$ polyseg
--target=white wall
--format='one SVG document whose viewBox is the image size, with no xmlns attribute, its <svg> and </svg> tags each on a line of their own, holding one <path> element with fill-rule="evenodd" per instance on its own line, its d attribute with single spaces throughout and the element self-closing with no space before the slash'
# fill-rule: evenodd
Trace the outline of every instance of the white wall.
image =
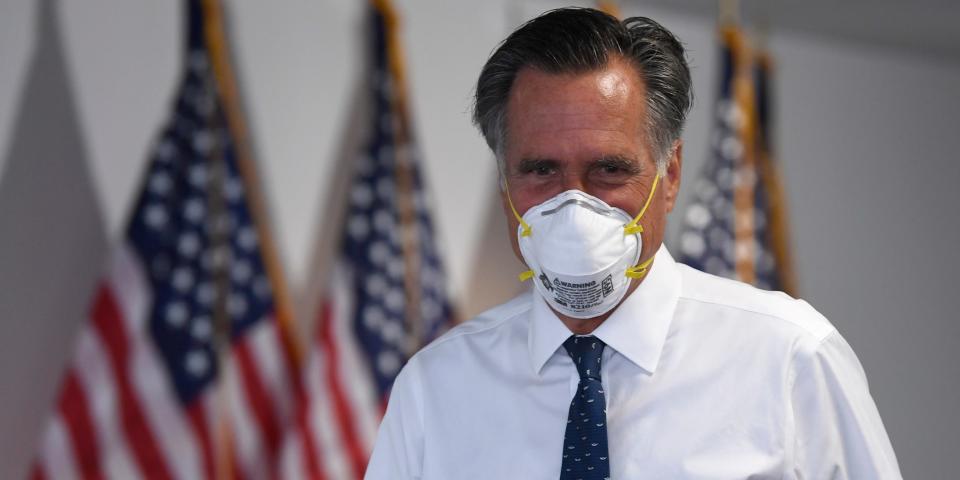
<svg viewBox="0 0 960 480">
<path fill-rule="evenodd" d="M 801 294 L 836 323 L 860 356 L 907 478 L 948 478 L 950 453 L 960 450 L 960 417 L 954 414 L 960 391 L 955 352 L 960 350 L 960 328 L 949 300 L 960 257 L 952 248 L 960 243 L 955 206 L 960 204 L 957 117 L 960 112 L 960 66 L 899 51 L 774 30 L 770 42 L 778 65 L 779 149 L 788 193 Z M 25 471 L 96 272 L 108 240 L 117 239 L 148 149 L 166 115 L 178 72 L 180 23 L 178 3 L 124 4 L 102 0 L 57 4 L 57 22 L 71 104 L 44 107 L 75 113 L 76 143 L 76 163 L 65 163 L 80 173 L 67 178 L 89 183 L 89 195 L 76 195 L 90 207 L 69 211 L 91 220 L 75 227 L 87 241 L 16 243 L 20 250 L 0 256 L 0 288 L 37 289 L 60 301 L 48 302 L 42 315 L 19 296 L 0 294 L 0 393 L 0 478 L 18 478 Z M 304 289 L 317 232 L 330 230 L 325 206 L 360 67 L 361 2 L 344 0 L 269 2 L 229 1 L 236 57 L 281 254 L 291 285 Z M 469 120 L 470 93 L 483 61 L 501 38 L 528 13 L 552 2 L 407 0 L 396 2 L 403 16 L 415 120 L 425 158 L 424 170 L 435 200 L 434 212 L 455 298 L 472 314 L 482 307 L 461 294 L 474 285 L 478 251 L 494 256 L 508 246 L 481 242 L 492 229 L 494 165 Z M 19 0 L 0 3 L 0 188 L 0 199 L 62 201 L 68 194 L 57 189 L 15 190 L 10 175 L 38 181 L 64 174 L 51 159 L 14 157 L 63 132 L 44 130 L 43 123 L 25 123 L 21 107 L 29 96 L 43 106 L 45 89 L 57 88 L 47 75 L 31 77 L 31 63 L 40 48 L 36 1 Z M 706 157 L 716 61 L 711 20 L 650 8 L 632 7 L 625 14 L 643 13 L 662 21 L 688 43 L 698 99 L 686 132 L 684 176 L 689 186 Z M 0 205 L 0 239 L 13 237 L 29 207 Z M 51 218 L 23 231 L 55 234 Z M 509 282 L 515 272 L 508 265 L 499 272 L 483 271 Z M 680 217 L 673 215 L 669 238 L 675 238 Z M 22 281 L 21 272 L 35 272 L 33 283 Z M 59 277 L 55 286 L 43 281 L 45 274 Z M 37 262 L 38 251 L 57 261 Z M 72 127 L 62 122 L 48 124 L 65 130 Z"/>
</svg>

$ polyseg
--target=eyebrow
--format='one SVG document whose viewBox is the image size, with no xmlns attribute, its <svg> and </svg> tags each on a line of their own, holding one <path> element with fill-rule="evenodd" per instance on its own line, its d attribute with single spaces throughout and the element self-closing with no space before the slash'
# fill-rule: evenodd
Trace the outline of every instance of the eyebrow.
<svg viewBox="0 0 960 480">
<path fill-rule="evenodd" d="M 616 167 L 632 174 L 637 174 L 643 171 L 642 163 L 632 157 L 616 154 L 603 156 L 588 163 L 588 169 L 608 167 Z M 557 167 L 560 163 L 558 160 L 547 157 L 522 158 L 516 165 L 515 172 L 528 172 L 540 167 Z"/>
<path fill-rule="evenodd" d="M 631 157 L 620 155 L 608 155 L 602 157 L 595 161 L 591 162 L 591 168 L 602 167 L 608 167 L 608 166 L 620 168 L 632 174 L 636 174 L 642 172 L 642 163 Z"/>
<path fill-rule="evenodd" d="M 523 172 L 531 171 L 540 167 L 554 167 L 558 165 L 559 161 L 549 158 L 524 158 L 519 161 L 516 166 L 516 171 Z"/>
</svg>

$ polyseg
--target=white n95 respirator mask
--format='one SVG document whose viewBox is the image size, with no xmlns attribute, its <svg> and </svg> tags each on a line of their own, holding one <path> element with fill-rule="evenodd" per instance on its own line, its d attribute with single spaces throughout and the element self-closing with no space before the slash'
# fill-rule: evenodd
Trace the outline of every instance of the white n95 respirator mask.
<svg viewBox="0 0 960 480">
<path fill-rule="evenodd" d="M 640 219 L 651 201 L 657 184 L 658 176 L 641 212 L 633 218 L 624 210 L 610 206 L 600 199 L 578 190 L 565 191 L 530 209 L 521 217 L 514 209 L 508 193 L 508 200 L 520 224 L 517 233 L 521 254 L 530 270 L 520 275 L 521 280 L 532 279 L 538 292 L 556 311 L 573 318 L 592 318 L 608 312 L 618 305 L 626 294 L 632 278 L 642 278 L 653 257 L 639 265 L 642 244 Z"/>
</svg>

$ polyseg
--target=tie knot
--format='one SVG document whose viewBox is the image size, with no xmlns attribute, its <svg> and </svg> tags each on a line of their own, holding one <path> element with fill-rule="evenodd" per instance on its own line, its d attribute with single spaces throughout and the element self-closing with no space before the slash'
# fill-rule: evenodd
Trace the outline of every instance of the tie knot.
<svg viewBox="0 0 960 480">
<path fill-rule="evenodd" d="M 604 346 L 604 342 L 593 336 L 579 336 L 573 335 L 564 342 L 564 347 L 572 359 L 577 369 L 581 379 L 590 378 L 600 380 L 601 359 Z"/>
</svg>

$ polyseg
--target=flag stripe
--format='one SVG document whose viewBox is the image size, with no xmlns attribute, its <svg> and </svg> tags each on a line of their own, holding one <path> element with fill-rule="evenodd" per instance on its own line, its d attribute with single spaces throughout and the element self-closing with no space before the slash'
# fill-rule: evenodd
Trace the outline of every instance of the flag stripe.
<svg viewBox="0 0 960 480">
<path fill-rule="evenodd" d="M 281 315 L 275 313 L 274 317 L 278 327 L 274 329 L 279 347 L 279 353 L 284 363 L 284 367 L 289 384 L 295 396 L 303 394 L 303 389 L 302 380 L 299 375 L 291 375 L 296 372 L 299 372 L 299 368 L 302 362 L 302 353 L 299 349 L 300 347 L 294 337 L 296 331 L 289 321 L 285 321 Z M 296 405 L 295 398 L 291 409 Z"/>
<path fill-rule="evenodd" d="M 175 478 L 196 478 L 204 471 L 201 440 L 194 432 L 184 407 L 171 389 L 165 387 L 170 380 L 164 376 L 166 370 L 160 359 L 161 355 L 149 336 L 134 333 L 148 331 L 148 303 L 151 297 L 139 257 L 125 244 L 113 257 L 107 277 L 108 289 L 113 294 L 119 317 L 126 326 L 128 348 L 131 367 L 129 378 L 146 420 L 148 431 L 152 433 L 160 453 Z"/>
<path fill-rule="evenodd" d="M 358 477 L 352 471 L 345 452 L 345 444 L 341 440 L 332 401 L 324 374 L 326 365 L 325 356 L 316 345 L 310 356 L 305 375 L 310 400 L 307 404 L 308 410 L 305 420 L 309 426 L 317 445 L 311 454 L 324 459 L 324 470 L 329 478 L 338 479 L 350 479 Z M 319 338 L 319 328 L 314 336 Z"/>
<path fill-rule="evenodd" d="M 354 412 L 354 421 L 363 450 L 368 455 L 372 450 L 379 424 L 385 410 L 387 398 L 379 396 L 374 387 L 374 382 L 369 376 L 371 360 L 363 355 L 355 339 L 355 333 L 351 319 L 354 318 L 355 306 L 352 301 L 353 299 L 346 287 L 351 281 L 352 275 L 348 274 L 348 268 L 338 261 L 336 276 L 343 281 L 335 281 L 330 293 L 331 305 L 331 314 L 333 318 L 333 338 L 337 339 L 337 350 L 340 378 L 347 379 L 343 387 L 351 404 L 357 406 Z"/>
<path fill-rule="evenodd" d="M 135 251 L 127 243 L 118 247 L 110 258 L 107 280 L 120 316 L 128 326 L 129 333 L 143 334 L 141 330 L 149 313 L 149 307 L 153 299 L 143 268 Z"/>
<path fill-rule="evenodd" d="M 292 448 L 299 453 L 303 460 L 303 465 L 310 479 L 319 480 L 325 479 L 320 461 L 321 456 L 317 447 L 317 441 L 308 419 L 308 409 L 305 408 L 300 410 L 297 421 L 299 430 L 298 434 L 302 437 L 302 450 L 300 447 L 300 442 L 293 442 Z"/>
<path fill-rule="evenodd" d="M 249 337 L 234 343 L 234 357 L 239 364 L 241 382 L 254 416 L 261 440 L 266 449 L 267 460 L 271 463 L 277 459 L 281 435 L 279 423 L 275 411 L 275 407 L 265 386 L 248 343 Z"/>
<path fill-rule="evenodd" d="M 329 301 L 323 303 L 319 331 L 321 348 L 327 355 L 326 376 L 334 405 L 339 431 L 354 471 L 358 478 L 363 476 L 368 458 L 357 433 L 353 408 L 343 391 L 338 362 L 338 344 L 332 333 L 334 319 L 332 315 L 332 307 Z"/>
<path fill-rule="evenodd" d="M 138 471 L 123 432 L 118 413 L 118 395 L 110 363 L 100 340 L 88 323 L 79 333 L 74 361 L 74 371 L 88 398 L 89 410 L 95 430 L 95 434 L 101 449 L 100 458 L 105 476 L 113 478 L 127 478 L 137 476 Z"/>
<path fill-rule="evenodd" d="M 72 452 L 73 448 L 61 415 L 55 415 L 47 427 L 42 442 L 39 462 L 34 464 L 32 475 L 36 475 L 40 478 L 53 478 L 57 480 L 77 478 L 77 469 L 75 463 L 76 458 Z"/>
<path fill-rule="evenodd" d="M 103 476 L 103 471 L 100 461 L 99 443 L 96 438 L 90 415 L 89 404 L 86 396 L 73 368 L 69 368 L 64 381 L 59 407 L 62 417 L 65 421 L 71 439 L 74 452 L 74 458 L 78 460 L 81 475 L 85 478 L 97 478 Z"/>
<path fill-rule="evenodd" d="M 163 376 L 164 370 L 159 361 L 160 355 L 148 337 L 134 336 L 130 341 L 133 368 L 131 382 L 148 426 L 148 431 L 152 432 L 159 452 L 175 478 L 187 478 L 199 476 L 203 470 L 200 440 L 195 434 L 185 413 L 185 407 L 165 385 L 169 380 Z M 140 331 L 146 328 L 141 319 L 124 315 L 127 325 L 127 331 Z"/>
<path fill-rule="evenodd" d="M 309 421 L 310 405 L 304 383 L 301 378 L 298 376 L 291 379 L 293 385 L 295 397 L 295 418 L 293 428 L 288 434 L 282 455 L 290 457 L 282 459 L 284 467 L 283 473 L 286 478 L 303 478 L 302 473 L 306 472 L 306 478 L 313 480 L 321 480 L 325 479 L 320 461 L 322 457 L 317 447 L 316 435 Z M 288 371 L 292 371 L 289 367 L 294 358 L 289 354 L 284 357 L 288 364 Z M 283 352 L 292 352 L 288 348 Z M 280 341 L 285 339 L 280 335 Z"/>
<path fill-rule="evenodd" d="M 95 327 L 104 344 L 112 366 L 119 399 L 119 406 L 123 429 L 130 444 L 142 474 L 149 479 L 167 479 L 172 478 L 166 464 L 159 451 L 152 433 L 148 428 L 145 416 L 131 386 L 128 360 L 130 356 L 128 349 L 126 328 L 119 316 L 117 305 L 112 293 L 107 287 L 101 285 L 94 302 L 92 320 Z"/>
<path fill-rule="evenodd" d="M 229 460 L 230 475 L 226 477 L 235 480 L 245 480 L 249 478 L 267 478 L 261 474 L 251 474 L 245 471 L 241 463 L 237 453 L 238 449 L 237 441 L 235 436 L 232 435 L 226 439 L 227 446 L 229 450 Z"/>
<path fill-rule="evenodd" d="M 308 458 L 314 455 L 305 455 L 303 450 L 307 442 L 299 439 L 302 432 L 298 422 L 292 430 L 287 432 L 286 442 L 283 450 L 281 454 L 280 467 L 280 478 L 287 480 L 293 480 L 310 479 L 315 480 L 320 479 L 320 475 L 319 471 L 313 470 L 309 463 Z"/>
<path fill-rule="evenodd" d="M 35 463 L 32 468 L 28 478 L 31 480 L 46 480 L 46 474 L 41 464 Z"/>
<path fill-rule="evenodd" d="M 293 386 L 282 350 L 285 346 L 282 342 L 280 330 L 283 326 L 275 321 L 266 321 L 247 335 L 247 343 L 260 375 L 278 421 L 278 427 L 289 424 L 293 417 Z M 278 444 L 282 439 L 282 429 L 278 436 Z"/>
<path fill-rule="evenodd" d="M 250 403 L 243 385 L 242 374 L 239 370 L 242 362 L 237 358 L 239 349 L 233 348 L 231 357 L 233 361 L 229 362 L 227 366 L 225 387 L 227 405 L 223 406 L 228 412 L 230 417 L 230 432 L 228 439 L 231 444 L 231 462 L 234 477 L 260 479 L 269 477 L 269 466 L 266 464 L 264 438 L 260 435 L 258 427 L 254 425 L 256 416 L 254 412 L 250 412 Z"/>
<path fill-rule="evenodd" d="M 215 459 L 205 404 L 201 401 L 196 401 L 186 409 L 188 419 L 194 435 L 199 441 L 203 466 L 203 472 L 206 479 L 215 479 Z"/>
<path fill-rule="evenodd" d="M 229 450 L 229 460 L 230 474 L 228 478 L 235 480 L 245 480 L 248 478 L 259 478 L 255 475 L 251 475 L 244 471 L 237 453 L 238 449 L 236 438 L 237 437 L 231 436 L 226 440 Z"/>
</svg>

